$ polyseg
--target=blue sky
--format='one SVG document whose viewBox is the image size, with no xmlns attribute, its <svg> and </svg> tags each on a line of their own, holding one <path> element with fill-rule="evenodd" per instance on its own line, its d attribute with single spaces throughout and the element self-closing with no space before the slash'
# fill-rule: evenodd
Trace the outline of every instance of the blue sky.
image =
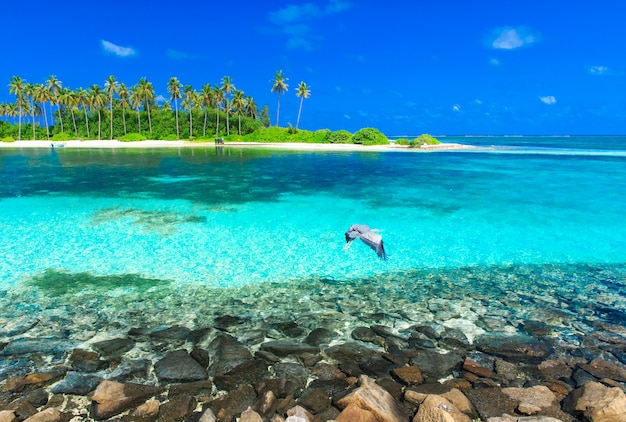
<svg viewBox="0 0 626 422">
<path fill-rule="evenodd" d="M 0 80 L 6 83 L 0 94 L 0 101 L 13 101 L 7 90 L 10 78 L 16 74 L 32 83 L 44 82 L 49 75 L 56 75 L 66 87 L 74 89 L 96 83 L 102 85 L 109 74 L 130 86 L 145 76 L 154 84 L 157 93 L 167 98 L 166 84 L 172 75 L 198 89 L 205 83 L 216 84 L 226 75 L 260 105 L 268 104 L 273 125 L 276 117 L 276 95 L 270 92 L 271 79 L 280 68 L 288 78 L 289 90 L 281 100 L 280 125 L 295 124 L 300 100 L 295 95 L 297 83 L 304 80 L 311 88 L 311 97 L 304 102 L 300 128 L 356 131 L 363 127 L 377 127 L 387 135 L 424 134 L 626 134 L 626 24 L 626 4 L 623 0 L 413 1 L 376 2 L 355 0 L 222 2 L 216 1 L 124 1 L 60 0 L 56 2 L 33 0 L 26 3 L 13 2 L 3 8 L 2 31 L 4 39 L 0 63 Z"/>
</svg>

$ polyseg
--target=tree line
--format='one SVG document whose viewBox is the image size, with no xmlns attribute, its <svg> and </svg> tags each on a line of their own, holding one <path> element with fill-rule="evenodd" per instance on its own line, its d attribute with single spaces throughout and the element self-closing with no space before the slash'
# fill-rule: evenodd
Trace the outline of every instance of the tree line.
<svg viewBox="0 0 626 422">
<path fill-rule="evenodd" d="M 230 135 L 231 131 L 242 135 L 270 125 L 269 108 L 266 104 L 260 111 L 254 99 L 235 87 L 230 76 L 224 76 L 218 85 L 204 84 L 198 92 L 190 85 L 184 85 L 174 76 L 166 83 L 170 101 L 157 102 L 154 85 L 143 76 L 135 85 L 128 87 L 111 75 L 105 81 L 103 86 L 93 84 L 86 89 L 80 88 L 73 90 L 64 86 L 56 76 L 52 75 L 44 83 L 30 84 L 19 76 L 12 76 L 9 85 L 9 93 L 15 95 L 15 103 L 0 103 L 0 116 L 5 118 L 5 124 L 9 124 L 9 118 L 14 119 L 11 127 L 3 131 L 3 122 L 0 120 L 0 133 L 14 130 L 13 126 L 17 125 L 17 139 L 22 140 L 24 135 L 36 139 L 50 139 L 51 135 L 72 132 L 75 138 L 115 139 L 133 133 L 148 136 L 152 139 L 181 139 Z M 271 89 L 279 97 L 276 123 L 278 127 L 280 110 L 280 96 L 288 91 L 287 79 L 281 70 L 276 72 Z M 301 82 L 296 93 L 300 100 L 296 130 L 300 120 L 303 100 L 310 97 L 310 87 Z"/>
</svg>

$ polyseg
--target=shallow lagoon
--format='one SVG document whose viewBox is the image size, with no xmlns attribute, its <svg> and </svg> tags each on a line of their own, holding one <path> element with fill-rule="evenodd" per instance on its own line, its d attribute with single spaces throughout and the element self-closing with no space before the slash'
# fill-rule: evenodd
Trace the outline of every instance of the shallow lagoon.
<svg viewBox="0 0 626 422">
<path fill-rule="evenodd" d="M 626 159 L 618 154 L 596 154 L 580 148 L 576 154 L 526 146 L 476 151 L 429 153 L 383 152 L 302 152 L 234 147 L 128 150 L 0 150 L 0 256 L 0 304 L 4 338 L 19 336 L 45 337 L 64 326 L 75 345 L 125 333 L 129 327 L 185 325 L 191 329 L 204 326 L 221 314 L 244 315 L 251 321 L 292 320 L 309 329 L 324 326 L 348 337 L 352 327 L 380 322 L 400 330 L 417 323 L 462 329 L 470 338 L 488 332 L 516 333 L 524 319 L 548 323 L 556 340 L 567 349 L 579 347 L 584 334 L 598 329 L 603 322 L 622 326 L 626 320 L 625 275 L 626 226 L 622 220 L 626 212 Z M 390 260 L 381 262 L 370 249 L 358 242 L 345 252 L 343 233 L 353 223 L 363 223 L 381 229 Z"/>
</svg>

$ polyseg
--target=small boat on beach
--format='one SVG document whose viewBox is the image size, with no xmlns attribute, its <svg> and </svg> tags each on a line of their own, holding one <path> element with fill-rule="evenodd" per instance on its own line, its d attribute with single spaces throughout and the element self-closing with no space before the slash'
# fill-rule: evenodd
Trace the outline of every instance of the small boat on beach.
<svg viewBox="0 0 626 422">
<path fill-rule="evenodd" d="M 60 148 L 65 147 L 65 143 L 53 143 L 55 142 L 51 143 L 51 148 Z"/>
</svg>

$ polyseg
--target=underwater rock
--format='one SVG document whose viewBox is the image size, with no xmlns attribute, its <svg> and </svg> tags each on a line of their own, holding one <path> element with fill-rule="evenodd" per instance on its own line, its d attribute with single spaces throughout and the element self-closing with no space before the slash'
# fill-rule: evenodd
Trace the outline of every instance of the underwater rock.
<svg viewBox="0 0 626 422">
<path fill-rule="evenodd" d="M 210 401 L 206 407 L 202 409 L 210 408 L 215 415 L 229 415 L 232 417 L 238 415 L 253 405 L 256 399 L 256 394 L 254 388 L 244 383 L 234 390 L 225 395 Z"/>
<path fill-rule="evenodd" d="M 102 380 L 101 377 L 93 375 L 87 375 L 79 372 L 69 371 L 63 380 L 54 386 L 51 390 L 52 393 L 59 394 L 86 395 L 97 387 Z"/>
<path fill-rule="evenodd" d="M 303 391 L 299 398 L 297 400 L 297 404 L 305 408 L 311 412 L 315 414 L 321 413 L 327 409 L 331 404 L 330 397 L 327 392 L 321 389 L 313 388 L 308 388 Z"/>
<path fill-rule="evenodd" d="M 172 397 L 166 402 L 160 405 L 158 413 L 158 420 L 163 422 L 170 421 L 186 420 L 187 417 L 191 416 L 197 404 L 196 398 L 186 395 L 178 395 L 173 397 Z"/>
<path fill-rule="evenodd" d="M 131 383 L 125 384 L 106 380 L 99 384 L 92 398 L 91 411 L 91 417 L 97 420 L 101 420 L 109 418 L 125 411 L 141 403 L 147 399 L 159 393 L 161 389 L 154 386 Z"/>
<path fill-rule="evenodd" d="M 113 358 L 120 357 L 125 353 L 130 350 L 135 346 L 135 342 L 133 340 L 126 338 L 115 338 L 113 339 L 96 342 L 90 345 L 97 351 L 100 352 L 103 356 Z"/>
<path fill-rule="evenodd" d="M 626 382 L 626 369 L 608 361 L 601 359 L 595 359 L 587 364 L 581 362 L 578 366 L 598 379 L 608 378 L 620 382 Z"/>
<path fill-rule="evenodd" d="M 227 315 L 223 315 L 218 317 L 214 321 L 213 326 L 217 329 L 228 332 L 232 332 L 234 328 L 245 323 L 245 319 L 237 316 Z"/>
<path fill-rule="evenodd" d="M 351 332 L 351 337 L 356 340 L 377 344 L 380 344 L 380 340 L 376 333 L 369 327 L 357 327 Z"/>
<path fill-rule="evenodd" d="M 546 359 L 555 351 L 549 344 L 540 341 L 532 337 L 519 335 L 515 336 L 484 335 L 478 338 L 475 345 L 477 349 L 485 353 L 495 355 L 516 363 L 533 363 L 537 364 Z"/>
<path fill-rule="evenodd" d="M 107 378 L 112 381 L 117 381 L 122 382 L 133 378 L 146 379 L 153 363 L 147 359 L 137 359 L 135 360 L 123 360 L 118 367 L 109 374 Z"/>
<path fill-rule="evenodd" d="M 197 361 L 192 358 L 186 350 L 178 350 L 169 354 L 154 365 L 155 372 L 159 380 L 163 382 L 182 382 L 203 380 L 208 378 L 208 373 Z"/>
<path fill-rule="evenodd" d="M 315 329 L 310 332 L 304 341 L 308 344 L 312 346 L 318 347 L 323 344 L 327 344 L 331 342 L 335 337 L 335 333 L 325 328 L 321 327 Z"/>
<path fill-rule="evenodd" d="M 420 351 L 418 355 L 411 359 L 411 364 L 419 367 L 423 374 L 431 378 L 438 379 L 451 374 L 454 370 L 458 370 L 461 366 L 463 359 L 458 355 L 454 353 L 438 353 L 437 351 L 429 350 Z"/>
<path fill-rule="evenodd" d="M 49 385 L 63 377 L 67 371 L 67 369 L 62 367 L 57 367 L 45 372 L 41 372 L 18 376 L 7 379 L 2 387 L 1 392 L 18 393 L 24 391 L 31 391 L 37 388 Z"/>
<path fill-rule="evenodd" d="M 99 371 L 108 367 L 109 362 L 100 359 L 97 353 L 80 349 L 74 349 L 71 354 L 69 358 L 73 370 L 80 372 L 85 372 L 90 373 Z"/>
<path fill-rule="evenodd" d="M 225 374 L 215 376 L 214 383 L 219 390 L 230 391 L 242 384 L 256 385 L 260 381 L 265 378 L 269 378 L 270 374 L 268 369 L 269 367 L 266 361 L 258 359 L 254 359 L 249 361 L 244 362 Z"/>
<path fill-rule="evenodd" d="M 210 343 L 208 348 L 211 363 L 209 367 L 209 374 L 213 376 L 224 374 L 231 370 L 235 367 L 244 362 L 253 359 L 249 349 L 233 337 L 227 334 L 220 333 Z"/>
<path fill-rule="evenodd" d="M 412 386 L 422 384 L 424 380 L 422 373 L 419 367 L 415 366 L 408 366 L 406 367 L 396 368 L 392 370 L 392 376 L 403 384 L 408 386 Z"/>
<path fill-rule="evenodd" d="M 185 327 L 176 325 L 165 329 L 154 331 L 149 333 L 150 338 L 158 340 L 173 341 L 184 341 L 189 334 L 191 330 Z"/>
<path fill-rule="evenodd" d="M 261 350 L 268 351 L 278 356 L 283 357 L 293 355 L 297 355 L 305 353 L 319 353 L 319 348 L 308 344 L 289 339 L 282 339 L 280 340 L 275 340 L 263 343 L 260 345 Z"/>
<path fill-rule="evenodd" d="M 346 343 L 335 345 L 325 349 L 324 352 L 329 358 L 335 359 L 341 362 L 356 362 L 364 359 L 376 357 L 380 357 L 381 353 L 374 349 L 355 342 L 346 342 Z"/>
<path fill-rule="evenodd" d="M 37 338 L 39 339 L 23 338 L 17 339 L 11 342 L 0 352 L 0 356 L 11 356 L 31 354 L 54 354 L 68 352 L 74 348 L 79 343 L 63 338 L 59 338 L 54 337 L 50 338 Z"/>
</svg>

